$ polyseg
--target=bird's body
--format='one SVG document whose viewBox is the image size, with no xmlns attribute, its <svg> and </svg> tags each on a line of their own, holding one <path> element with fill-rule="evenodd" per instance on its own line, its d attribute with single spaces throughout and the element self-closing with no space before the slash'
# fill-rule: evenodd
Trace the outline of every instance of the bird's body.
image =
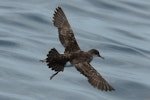
<svg viewBox="0 0 150 100">
<path fill-rule="evenodd" d="M 82 62 L 86 62 L 90 63 L 92 61 L 93 57 L 93 55 L 92 55 L 87 52 L 82 51 L 78 51 L 74 53 L 71 53 L 70 58 L 71 65 L 72 64 L 74 64 Z"/>
<path fill-rule="evenodd" d="M 95 56 L 103 58 L 100 54 L 98 50 L 94 49 L 87 51 L 86 52 L 81 50 L 74 36 L 73 31 L 61 7 L 57 7 L 55 12 L 54 15 L 53 19 L 54 27 L 55 25 L 58 29 L 58 31 L 59 39 L 61 43 L 64 47 L 65 49 L 64 54 L 60 54 L 55 48 L 51 49 L 48 54 L 46 59 L 40 61 L 46 62 L 49 64 L 47 64 L 52 70 L 56 71 L 56 73 L 52 75 L 50 79 L 51 79 L 57 74 L 61 71 L 63 71 L 65 66 L 67 62 L 69 62 L 73 65 L 74 65 L 77 70 L 82 74 L 88 78 L 88 82 L 96 88 L 107 91 L 115 90 L 114 89 L 110 84 L 109 86 L 108 82 L 90 65 L 90 63 L 93 59 Z"/>
</svg>

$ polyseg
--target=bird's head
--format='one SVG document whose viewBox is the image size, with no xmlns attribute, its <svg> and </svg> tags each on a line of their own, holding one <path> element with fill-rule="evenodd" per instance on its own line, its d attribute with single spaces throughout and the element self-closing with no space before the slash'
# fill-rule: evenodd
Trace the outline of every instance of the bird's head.
<svg viewBox="0 0 150 100">
<path fill-rule="evenodd" d="M 101 56 L 98 50 L 94 49 L 90 49 L 92 50 L 87 51 L 94 56 L 101 57 L 103 59 L 105 58 Z"/>
</svg>

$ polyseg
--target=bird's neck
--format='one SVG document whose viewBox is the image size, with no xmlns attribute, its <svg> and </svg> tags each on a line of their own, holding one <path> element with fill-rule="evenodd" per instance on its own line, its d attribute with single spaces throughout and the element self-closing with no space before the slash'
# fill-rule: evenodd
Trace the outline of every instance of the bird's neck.
<svg viewBox="0 0 150 100">
<path fill-rule="evenodd" d="M 87 51 L 87 53 L 91 55 L 93 58 L 94 56 L 94 52 L 91 50 Z"/>
</svg>

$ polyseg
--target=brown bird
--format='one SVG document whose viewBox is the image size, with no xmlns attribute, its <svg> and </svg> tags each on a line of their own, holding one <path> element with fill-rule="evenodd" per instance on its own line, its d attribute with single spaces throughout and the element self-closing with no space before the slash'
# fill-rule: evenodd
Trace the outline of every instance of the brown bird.
<svg viewBox="0 0 150 100">
<path fill-rule="evenodd" d="M 51 76 L 50 79 L 51 79 L 57 74 L 61 71 L 63 71 L 65 66 L 67 62 L 69 62 L 73 65 L 74 65 L 77 70 L 86 77 L 88 78 L 88 82 L 93 86 L 96 88 L 107 91 L 110 91 L 115 90 L 94 68 L 90 65 L 90 63 L 95 56 L 100 57 L 104 59 L 100 54 L 98 50 L 94 49 L 92 49 L 86 52 L 81 50 L 76 40 L 72 29 L 68 21 L 66 16 L 61 7 L 57 7 L 56 10 L 54 14 L 53 20 L 54 26 L 58 28 L 59 39 L 61 43 L 64 47 L 65 49 L 64 54 L 60 54 L 55 48 L 51 49 L 48 54 L 46 59 L 40 61 L 45 62 L 47 62 L 49 67 L 50 68 L 55 71 L 57 72 Z"/>
</svg>

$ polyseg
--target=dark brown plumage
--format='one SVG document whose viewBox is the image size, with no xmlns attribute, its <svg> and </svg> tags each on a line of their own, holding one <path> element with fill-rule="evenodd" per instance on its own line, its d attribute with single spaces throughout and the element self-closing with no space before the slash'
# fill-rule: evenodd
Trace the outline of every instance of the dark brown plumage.
<svg viewBox="0 0 150 100">
<path fill-rule="evenodd" d="M 77 43 L 73 33 L 73 30 L 72 30 L 70 25 L 62 9 L 60 8 L 62 7 L 60 7 L 56 8 L 56 11 L 55 11 L 53 19 L 54 19 L 53 22 L 55 27 L 56 25 L 57 29 L 58 27 L 59 39 L 61 43 L 64 47 L 65 49 L 65 53 L 76 52 L 74 51 L 80 50 L 80 49 Z"/>
<path fill-rule="evenodd" d="M 54 27 L 55 25 L 58 29 L 60 43 L 61 42 L 62 46 L 63 45 L 65 49 L 64 54 L 60 54 L 55 48 L 51 49 L 46 59 L 40 61 L 45 62 L 47 62 L 49 67 L 50 68 L 55 71 L 56 71 L 56 73 L 52 75 L 50 79 L 51 79 L 57 74 L 61 71 L 63 71 L 66 63 L 69 61 L 72 65 L 74 65 L 77 70 L 82 74 L 88 78 L 88 82 L 93 86 L 96 88 L 107 91 L 115 90 L 114 89 L 110 84 L 109 86 L 108 82 L 90 65 L 90 63 L 93 59 L 95 56 L 103 58 L 100 54 L 98 50 L 94 49 L 92 49 L 86 52 L 82 51 L 79 46 L 74 36 L 73 31 L 61 7 L 57 7 L 55 12 L 54 15 L 53 19 Z"/>
</svg>

